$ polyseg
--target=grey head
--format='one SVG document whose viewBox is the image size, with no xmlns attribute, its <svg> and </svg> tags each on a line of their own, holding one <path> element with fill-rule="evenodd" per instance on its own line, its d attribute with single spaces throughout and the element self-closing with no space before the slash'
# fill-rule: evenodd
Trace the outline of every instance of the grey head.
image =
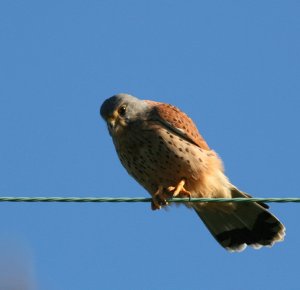
<svg viewBox="0 0 300 290">
<path fill-rule="evenodd" d="M 107 123 L 108 128 L 111 135 L 115 135 L 124 131 L 123 129 L 127 127 L 130 123 L 140 119 L 143 119 L 146 115 L 150 107 L 146 102 L 135 97 L 130 95 L 121 93 L 113 96 L 105 100 L 101 106 L 100 110 L 100 114 Z"/>
</svg>

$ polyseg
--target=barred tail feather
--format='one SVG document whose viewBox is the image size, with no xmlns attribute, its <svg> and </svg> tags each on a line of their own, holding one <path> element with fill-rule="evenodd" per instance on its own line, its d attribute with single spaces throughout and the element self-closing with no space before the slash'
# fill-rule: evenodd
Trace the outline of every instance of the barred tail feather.
<svg viewBox="0 0 300 290">
<path fill-rule="evenodd" d="M 267 210 L 268 206 L 264 204 L 252 203 L 235 203 L 230 205 L 219 203 L 220 204 L 193 205 L 194 209 L 217 241 L 226 249 L 230 251 L 243 251 L 247 245 L 251 246 L 256 249 L 260 248 L 263 246 L 271 246 L 275 243 L 283 240 L 285 233 L 285 227 L 276 217 Z M 235 188 L 231 189 L 232 197 L 248 197 L 250 196 L 239 191 Z"/>
</svg>

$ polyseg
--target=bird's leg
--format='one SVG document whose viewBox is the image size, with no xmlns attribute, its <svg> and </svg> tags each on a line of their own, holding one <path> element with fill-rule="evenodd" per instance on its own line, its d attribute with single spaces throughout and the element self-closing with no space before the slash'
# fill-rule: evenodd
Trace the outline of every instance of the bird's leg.
<svg viewBox="0 0 300 290">
<path fill-rule="evenodd" d="M 191 193 L 184 188 L 184 186 L 186 182 L 186 181 L 183 177 L 180 181 L 174 188 L 174 186 L 170 186 L 166 189 L 162 186 L 160 185 L 155 193 L 153 194 L 152 199 L 151 206 L 152 210 L 157 210 L 164 206 L 168 205 L 168 204 L 167 200 L 172 197 L 186 197 L 191 198 Z"/>
<path fill-rule="evenodd" d="M 167 200 L 168 196 L 165 192 L 165 188 L 162 188 L 164 187 L 160 185 L 158 188 L 158 190 L 153 194 L 152 199 L 151 206 L 152 210 L 157 210 L 164 206 L 168 205 L 168 204 Z"/>
<path fill-rule="evenodd" d="M 191 198 L 191 193 L 184 188 L 184 186 L 186 182 L 186 180 L 184 178 L 180 180 L 180 181 L 175 187 L 173 186 L 168 187 L 167 189 L 171 194 L 172 192 L 172 197 L 186 197 Z"/>
</svg>

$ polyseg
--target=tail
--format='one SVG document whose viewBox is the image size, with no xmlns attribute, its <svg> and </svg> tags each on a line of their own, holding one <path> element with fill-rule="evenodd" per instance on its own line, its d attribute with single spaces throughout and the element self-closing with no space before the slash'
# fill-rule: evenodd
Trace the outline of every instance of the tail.
<svg viewBox="0 0 300 290">
<path fill-rule="evenodd" d="M 257 250 L 263 246 L 271 246 L 275 243 L 283 240 L 285 235 L 285 227 L 278 219 L 267 210 L 268 206 L 266 204 L 250 202 L 248 203 L 244 203 L 224 204 L 220 203 L 216 204 L 194 204 L 193 206 L 196 212 L 202 220 L 216 240 L 226 249 L 230 251 L 243 251 L 247 245 L 251 246 Z M 233 198 L 238 197 L 248 198 L 251 197 L 235 188 L 232 188 L 231 193 Z"/>
</svg>

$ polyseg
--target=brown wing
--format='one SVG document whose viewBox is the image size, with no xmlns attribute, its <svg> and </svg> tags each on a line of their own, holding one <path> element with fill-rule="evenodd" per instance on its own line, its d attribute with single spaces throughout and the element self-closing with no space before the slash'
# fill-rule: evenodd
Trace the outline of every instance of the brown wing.
<svg viewBox="0 0 300 290">
<path fill-rule="evenodd" d="M 158 102 L 150 101 L 145 101 L 154 108 L 153 109 L 150 114 L 150 119 L 158 121 L 185 139 L 193 143 L 201 148 L 206 150 L 210 150 L 210 149 L 206 142 L 200 134 L 197 128 L 191 119 L 184 113 L 176 107 L 169 104 L 162 103 Z"/>
</svg>

